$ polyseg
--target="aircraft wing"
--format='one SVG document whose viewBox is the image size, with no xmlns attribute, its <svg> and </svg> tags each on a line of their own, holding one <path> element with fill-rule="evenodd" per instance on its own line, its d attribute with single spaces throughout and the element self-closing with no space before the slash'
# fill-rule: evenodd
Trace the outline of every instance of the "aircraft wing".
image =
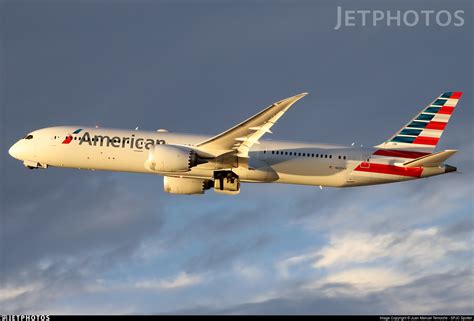
<svg viewBox="0 0 474 321">
<path fill-rule="evenodd" d="M 257 114 L 231 128 L 226 131 L 196 145 L 198 149 L 216 156 L 228 153 L 234 153 L 240 157 L 248 158 L 249 151 L 254 144 L 258 144 L 261 137 L 266 133 L 271 133 L 270 129 L 285 112 L 298 100 L 307 95 L 307 93 L 302 93 L 291 97 L 287 98 L 277 102 L 268 107 Z"/>
</svg>

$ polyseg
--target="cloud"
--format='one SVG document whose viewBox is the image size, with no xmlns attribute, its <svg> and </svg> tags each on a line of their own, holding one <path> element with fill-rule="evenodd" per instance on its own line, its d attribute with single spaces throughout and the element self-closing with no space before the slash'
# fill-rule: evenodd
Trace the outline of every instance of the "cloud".
<svg viewBox="0 0 474 321">
<path fill-rule="evenodd" d="M 274 239 L 270 236 L 264 234 L 249 238 L 245 238 L 241 241 L 225 242 L 223 240 L 220 242 L 211 242 L 204 252 L 200 253 L 200 255 L 195 255 L 189 258 L 185 264 L 186 269 L 189 271 L 208 271 L 226 267 L 230 264 L 234 262 L 241 256 L 253 254 L 266 248 Z"/>
<path fill-rule="evenodd" d="M 35 290 L 35 286 L 32 284 L 27 285 L 14 287 L 6 287 L 0 288 L 0 302 L 10 300 L 15 298 L 19 296 Z"/>
<path fill-rule="evenodd" d="M 446 217 L 447 213 L 457 213 L 472 207 L 472 202 L 466 200 L 471 198 L 474 192 L 472 181 L 472 172 L 460 175 L 456 174 L 382 186 L 372 186 L 343 190 L 336 190 L 322 191 L 329 201 L 322 201 L 311 193 L 295 200 L 296 206 L 301 207 L 301 211 L 291 217 L 292 222 L 314 232 L 321 233 L 350 230 L 355 231 L 376 231 L 380 233 L 403 230 L 416 226 L 432 225 Z M 452 186 L 456 186 L 454 193 Z"/>
<path fill-rule="evenodd" d="M 259 268 L 258 267 L 246 264 L 238 264 L 233 267 L 233 272 L 244 279 L 248 281 L 255 282 L 262 278 L 263 274 L 264 276 L 264 271 L 263 271 Z"/>
<path fill-rule="evenodd" d="M 327 279 L 333 281 L 340 277 L 345 280 L 347 276 L 356 273 L 369 277 L 373 275 L 374 279 L 373 283 L 378 282 L 380 274 L 368 272 L 359 269 L 353 270 L 348 274 L 340 272 L 348 267 L 361 266 L 368 266 L 370 270 L 374 266 L 385 267 L 401 267 L 409 274 L 420 274 L 420 270 L 428 273 L 435 262 L 443 260 L 450 255 L 469 250 L 473 247 L 464 240 L 457 240 L 447 235 L 436 226 L 423 229 L 416 229 L 391 233 L 375 234 L 367 232 L 335 231 L 330 237 L 328 243 L 321 248 L 280 260 L 275 266 L 280 275 L 287 278 L 292 276 L 292 269 L 304 265 L 310 265 L 317 270 L 323 269 L 329 273 L 337 273 Z M 388 279 L 393 279 L 393 270 L 384 272 Z M 445 263 L 447 267 L 451 265 Z"/>
<path fill-rule="evenodd" d="M 160 231 L 164 218 L 164 214 L 156 215 L 150 202 L 139 195 L 127 190 L 117 178 L 111 175 L 81 176 L 74 172 L 66 175 L 69 180 L 45 190 L 42 196 L 35 197 L 34 189 L 42 189 L 36 182 L 24 186 L 22 194 L 27 196 L 20 205 L 8 202 L 4 218 L 4 236 L 1 248 L 14 248 L 16 251 L 3 251 L 7 263 L 0 278 L 8 276 L 10 272 L 14 273 L 20 268 L 33 265 L 41 260 L 52 258 L 74 256 L 79 254 L 114 250 L 129 253 L 131 249 L 139 245 L 141 240 Z M 7 197 L 15 192 L 9 184 L 4 195 Z M 56 174 L 53 169 L 51 175 Z M 142 225 L 145 219 L 147 224 Z"/>
<path fill-rule="evenodd" d="M 311 252 L 304 254 L 295 256 L 285 259 L 281 261 L 276 264 L 276 268 L 280 275 L 285 278 L 289 276 L 289 271 L 291 267 L 305 263 L 311 260 L 313 260 L 319 256 L 318 252 Z"/>
<path fill-rule="evenodd" d="M 382 290 L 391 287 L 407 284 L 412 279 L 409 275 L 391 270 L 390 269 L 374 267 L 375 268 L 363 268 L 349 269 L 329 275 L 329 276 L 318 282 L 320 286 L 310 285 L 307 287 L 313 287 L 320 288 L 326 284 L 333 284 L 340 283 L 344 285 L 350 285 L 352 288 L 365 293 L 366 292 Z"/>
<path fill-rule="evenodd" d="M 0 278 L 3 290 L 0 296 L 0 305 L 5 306 L 4 310 L 12 313 L 31 312 L 62 299 L 83 293 L 87 293 L 103 286 L 97 280 L 119 263 L 134 258 L 140 259 L 139 251 L 144 241 L 155 235 L 159 234 L 164 223 L 165 212 L 156 212 L 160 207 L 147 200 L 145 194 L 140 195 L 126 189 L 118 177 L 110 174 L 98 173 L 93 177 L 89 175 L 79 175 L 79 171 L 71 171 L 62 175 L 70 178 L 59 182 L 54 179 L 61 170 L 53 169 L 46 174 L 52 179 L 44 186 L 34 179 L 21 188 L 22 193 L 17 195 L 18 183 L 10 184 L 4 189 L 4 197 L 11 195 L 11 202 L 7 203 L 2 214 L 2 239 L 0 243 L 2 258 Z"/>
<path fill-rule="evenodd" d="M 345 263 L 358 263 L 370 261 L 382 256 L 388 255 L 387 248 L 393 240 L 393 236 L 389 234 L 381 235 L 373 235 L 366 233 L 358 233 L 344 236 L 335 235 L 331 237 L 330 244 L 317 253 L 321 258 L 316 261 L 313 266 L 317 268 L 326 267 L 333 265 L 337 265 Z"/>
<path fill-rule="evenodd" d="M 187 314 L 328 314 L 334 314 L 336 310 L 338 314 L 472 314 L 474 310 L 472 303 L 472 285 L 474 274 L 469 270 L 454 270 L 448 272 L 436 274 L 425 277 L 409 280 L 401 278 L 397 275 L 384 272 L 379 278 L 386 287 L 372 287 L 370 282 L 364 283 L 359 281 L 357 285 L 342 283 L 326 283 L 317 288 L 309 289 L 303 286 L 282 289 L 277 297 L 257 302 L 240 304 L 224 307 L 198 306 L 190 309 L 173 311 L 170 313 Z M 346 276 L 346 280 L 351 280 L 355 277 L 363 277 L 367 274 L 354 271 Z M 372 292 L 357 291 L 360 286 L 364 287 L 369 286 Z M 373 270 L 372 272 L 376 273 L 381 271 Z M 332 292 L 327 290 L 332 288 Z M 339 292 L 334 292 L 337 288 Z"/>
<path fill-rule="evenodd" d="M 454 251 L 467 250 L 469 247 L 467 243 L 462 241 L 455 241 L 447 237 L 440 233 L 438 228 L 433 227 L 425 229 L 416 229 L 406 232 L 380 234 L 360 233 L 349 233 L 345 235 L 336 234 L 332 235 L 329 244 L 319 251 L 317 255 L 321 257 L 312 265 L 317 268 L 346 265 L 369 262 L 382 258 L 389 258 L 393 260 L 409 260 L 419 265 L 428 265 L 437 260 L 441 259 L 449 252 Z"/>
<path fill-rule="evenodd" d="M 9 313 L 16 314 L 21 312 L 26 313 L 33 313 L 60 299 L 65 299 L 81 293 L 86 293 L 94 285 L 92 281 L 97 275 L 98 266 L 102 263 L 98 260 L 90 260 L 90 258 L 83 257 L 77 258 L 58 259 L 50 262 L 46 265 L 35 265 L 27 269 L 22 268 L 22 272 L 14 275 L 10 274 L 6 282 L 3 283 L 5 294 L 0 300 L 0 308 Z M 108 259 L 109 264 L 114 262 Z"/>
<path fill-rule="evenodd" d="M 361 231 L 357 226 L 354 231 L 345 225 L 343 229 L 336 227 L 332 230 L 327 243 L 319 248 L 311 250 L 277 261 L 275 267 L 281 277 L 288 281 L 282 286 L 283 292 L 275 290 L 268 300 L 240 306 L 235 309 L 231 308 L 225 311 L 240 311 L 260 313 L 277 302 L 282 305 L 274 311 L 285 313 L 297 313 L 311 309 L 302 302 L 314 297 L 314 313 L 326 313 L 327 309 L 318 310 L 322 302 L 326 302 L 338 311 L 337 302 L 350 306 L 356 298 L 370 301 L 375 310 L 366 310 L 360 313 L 376 313 L 377 305 L 385 300 L 389 305 L 380 304 L 380 313 L 426 313 L 454 311 L 471 311 L 470 300 L 473 292 L 472 283 L 464 284 L 458 275 L 464 275 L 468 279 L 472 279 L 472 273 L 465 269 L 470 269 L 469 258 L 473 246 L 467 239 L 448 232 L 453 230 L 463 233 L 472 230 L 452 223 L 446 229 L 443 225 L 420 228 L 406 228 L 384 233 L 369 229 L 370 225 L 365 225 L 366 231 Z M 445 283 L 455 282 L 459 288 L 454 288 L 444 297 L 440 294 L 427 293 L 431 285 L 426 281 L 443 278 L 439 275 L 449 276 Z M 424 294 L 410 300 L 405 299 L 403 289 L 410 289 L 414 295 L 417 291 Z M 446 303 L 454 298 L 458 298 L 456 309 Z M 452 212 L 446 211 L 442 216 L 450 217 Z M 298 295 L 302 297 L 302 301 L 294 300 Z M 466 261 L 459 264 L 464 256 Z M 399 211 L 406 210 L 400 206 Z"/>
<path fill-rule="evenodd" d="M 204 281 L 204 277 L 200 275 L 193 275 L 182 272 L 173 278 L 169 279 L 165 279 L 140 281 L 135 283 L 135 287 L 141 289 L 153 289 L 166 290 L 182 288 L 194 286 L 203 282 Z"/>
</svg>

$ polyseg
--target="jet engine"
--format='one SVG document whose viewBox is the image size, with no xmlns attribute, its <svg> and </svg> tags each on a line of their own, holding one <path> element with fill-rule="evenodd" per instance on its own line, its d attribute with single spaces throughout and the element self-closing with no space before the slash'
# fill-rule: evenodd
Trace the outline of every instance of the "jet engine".
<svg viewBox="0 0 474 321">
<path fill-rule="evenodd" d="M 154 171 L 161 172 L 187 172 L 193 167 L 208 161 L 200 159 L 195 151 L 185 147 L 169 145 L 155 145 L 150 148 L 148 158 L 145 164 L 145 167 Z"/>
<path fill-rule="evenodd" d="M 164 176 L 164 191 L 173 194 L 183 194 L 187 195 L 198 194 L 204 194 L 204 191 L 212 187 L 212 180 L 208 180 L 189 178 L 183 178 Z"/>
</svg>

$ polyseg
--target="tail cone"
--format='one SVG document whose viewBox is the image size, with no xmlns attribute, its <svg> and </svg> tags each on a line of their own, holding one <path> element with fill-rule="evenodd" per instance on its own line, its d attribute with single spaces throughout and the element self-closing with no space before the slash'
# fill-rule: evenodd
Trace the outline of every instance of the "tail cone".
<svg viewBox="0 0 474 321">
<path fill-rule="evenodd" d="M 445 173 L 448 173 L 457 171 L 457 168 L 453 166 L 447 165 L 445 165 Z"/>
</svg>

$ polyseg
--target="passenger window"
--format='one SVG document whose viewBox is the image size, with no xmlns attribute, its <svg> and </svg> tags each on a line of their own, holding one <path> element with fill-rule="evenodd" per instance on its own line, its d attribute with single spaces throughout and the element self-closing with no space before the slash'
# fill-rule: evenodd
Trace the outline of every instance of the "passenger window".
<svg viewBox="0 0 474 321">
<path fill-rule="evenodd" d="M 304 154 L 303 152 L 302 156 L 306 156 L 305 152 Z"/>
<path fill-rule="evenodd" d="M 313 152 L 312 157 L 315 157 L 315 154 Z"/>
<path fill-rule="evenodd" d="M 274 154 L 274 151 L 272 151 L 272 154 Z"/>
<path fill-rule="evenodd" d="M 326 158 L 329 156 L 326 154 L 323 156 Z"/>
<path fill-rule="evenodd" d="M 329 155 L 329 158 L 332 158 L 332 155 Z"/>
<path fill-rule="evenodd" d="M 288 155 L 288 152 L 285 152 L 285 155 Z"/>
</svg>

